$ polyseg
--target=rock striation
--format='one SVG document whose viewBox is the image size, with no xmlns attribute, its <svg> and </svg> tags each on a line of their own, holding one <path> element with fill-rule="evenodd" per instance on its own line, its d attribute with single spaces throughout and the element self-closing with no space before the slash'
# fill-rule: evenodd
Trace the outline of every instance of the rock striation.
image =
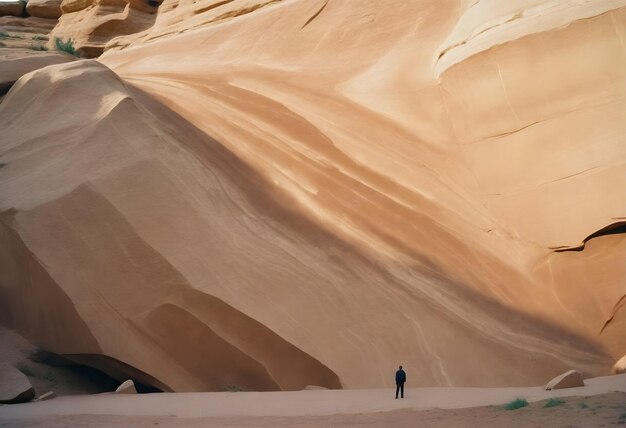
<svg viewBox="0 0 626 428">
<path fill-rule="evenodd" d="M 12 1 L 6 1 L 0 2 L 0 17 L 7 16 L 13 16 L 20 17 L 24 15 L 25 6 L 25 2 L 18 0 L 14 0 Z"/>
<path fill-rule="evenodd" d="M 572 367 L 592 376 L 608 374 L 616 360 L 625 354 L 626 236 L 625 164 L 626 58 L 623 53 L 626 1 L 394 1 L 166 1 L 162 4 L 72 0 L 61 3 L 63 14 L 50 37 L 72 38 L 83 54 L 100 58 L 42 68 L 21 77 L 0 104 L 0 291 L 0 321 L 51 351 L 103 370 L 119 380 L 131 378 L 163 390 L 301 390 L 312 384 L 326 388 L 372 388 L 392 385 L 391 361 L 400 360 L 413 374 L 414 386 L 453 385 L 493 386 L 537 384 Z"/>
</svg>

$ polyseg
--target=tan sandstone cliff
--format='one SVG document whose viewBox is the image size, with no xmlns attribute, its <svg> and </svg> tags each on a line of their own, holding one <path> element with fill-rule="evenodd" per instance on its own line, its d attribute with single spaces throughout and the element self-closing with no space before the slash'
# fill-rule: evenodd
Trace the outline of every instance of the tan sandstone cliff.
<svg viewBox="0 0 626 428">
<path fill-rule="evenodd" d="M 626 1 L 497 1 L 427 0 L 401 3 L 395 0 L 171 1 L 139 7 L 131 3 L 68 3 L 52 35 L 74 38 L 83 51 L 102 57 L 40 69 L 21 78 L 0 104 L 0 230 L 0 321 L 49 350 L 123 377 L 128 375 L 166 390 L 299 389 L 309 385 L 355 388 L 388 386 L 396 363 L 408 367 L 412 385 L 533 385 L 573 367 L 589 375 L 609 374 L 613 364 L 626 353 L 626 246 L 625 223 Z"/>
</svg>

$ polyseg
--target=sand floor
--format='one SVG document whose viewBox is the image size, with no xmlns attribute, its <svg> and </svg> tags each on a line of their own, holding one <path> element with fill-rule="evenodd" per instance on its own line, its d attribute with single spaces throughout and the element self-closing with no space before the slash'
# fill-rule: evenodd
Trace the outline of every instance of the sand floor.
<svg viewBox="0 0 626 428">
<path fill-rule="evenodd" d="M 617 392 L 587 397 L 570 397 L 562 399 L 563 403 L 553 407 L 545 407 L 546 401 L 530 403 L 527 407 L 515 410 L 506 410 L 501 406 L 489 406 L 460 409 L 403 410 L 343 415 L 277 417 L 238 417 L 216 418 L 208 417 L 194 418 L 141 416 L 85 415 L 68 415 L 44 417 L 29 419 L 0 421 L 0 427 L 97 427 L 126 427 L 135 428 L 160 427 L 350 427 L 519 427 L 605 427 L 626 426 L 626 393 Z"/>
<path fill-rule="evenodd" d="M 585 387 L 546 392 L 540 387 L 512 388 L 421 388 L 407 389 L 405 399 L 394 400 L 392 390 L 314 390 L 290 392 L 180 393 L 143 394 L 139 395 L 106 394 L 60 397 L 48 401 L 6 406 L 0 406 L 0 427 L 106 427 L 110 426 L 141 427 L 165 426 L 170 427 L 263 427 L 372 426 L 420 426 L 435 427 L 478 426 L 489 427 L 512 426 L 535 427 L 605 427 L 623 426 L 626 422 L 626 374 L 585 380 Z M 505 410 L 503 405 L 517 397 L 524 398 L 530 403 L 527 407 L 515 410 Z M 544 407 L 550 398 L 562 400 L 555 407 Z"/>
</svg>

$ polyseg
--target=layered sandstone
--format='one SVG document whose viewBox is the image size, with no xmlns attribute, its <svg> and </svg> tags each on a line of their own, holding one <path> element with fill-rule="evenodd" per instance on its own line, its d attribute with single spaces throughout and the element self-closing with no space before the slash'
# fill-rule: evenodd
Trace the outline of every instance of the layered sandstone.
<svg viewBox="0 0 626 428">
<path fill-rule="evenodd" d="M 74 39 L 85 53 L 105 53 L 100 59 L 45 68 L 21 78 L 0 105 L 0 127 L 4 130 L 0 147 L 0 206 L 2 210 L 1 319 L 46 349 L 105 370 L 122 380 L 132 378 L 167 390 L 274 389 L 381 387 L 394 381 L 389 373 L 398 362 L 409 368 L 414 385 L 531 385 L 575 367 L 586 376 L 605 374 L 626 351 L 624 299 L 626 288 L 623 184 L 626 178 L 623 113 L 626 109 L 625 2 L 536 1 L 382 1 L 164 2 L 155 14 L 127 2 L 113 3 L 63 2 L 63 14 L 52 35 Z"/>
<path fill-rule="evenodd" d="M 26 6 L 26 10 L 30 16 L 42 18 L 47 19 L 58 19 L 61 15 L 61 0 L 29 0 Z"/>
</svg>

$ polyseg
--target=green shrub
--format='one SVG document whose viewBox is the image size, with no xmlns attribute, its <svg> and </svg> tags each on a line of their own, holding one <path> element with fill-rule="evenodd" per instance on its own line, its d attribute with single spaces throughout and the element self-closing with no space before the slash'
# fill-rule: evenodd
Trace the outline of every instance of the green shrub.
<svg viewBox="0 0 626 428">
<path fill-rule="evenodd" d="M 78 56 L 78 54 L 75 48 L 74 47 L 74 43 L 72 39 L 68 39 L 65 43 L 62 39 L 58 38 L 55 38 L 55 48 L 56 50 L 65 52 L 73 55 Z"/>
<path fill-rule="evenodd" d="M 8 33 L 0 31 L 0 39 L 5 39 L 10 37 Z"/>
<path fill-rule="evenodd" d="M 521 408 L 528 406 L 528 403 L 526 399 L 520 398 L 518 398 L 506 404 L 504 407 L 507 410 L 513 410 Z"/>
<path fill-rule="evenodd" d="M 555 407 L 557 406 L 565 403 L 565 401 L 553 398 L 551 398 L 545 403 L 544 408 Z"/>
</svg>

